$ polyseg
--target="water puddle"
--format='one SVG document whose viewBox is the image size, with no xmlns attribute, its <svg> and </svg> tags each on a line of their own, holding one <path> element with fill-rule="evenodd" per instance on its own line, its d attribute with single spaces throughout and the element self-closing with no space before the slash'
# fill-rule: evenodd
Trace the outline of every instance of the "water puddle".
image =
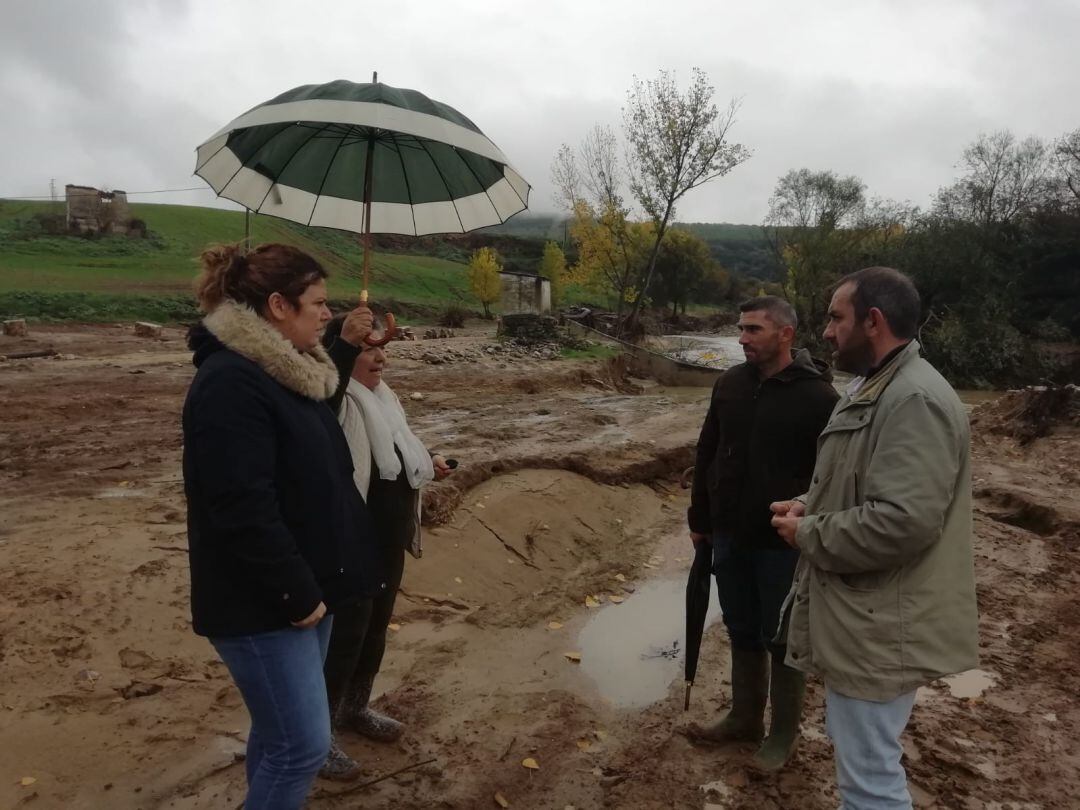
<svg viewBox="0 0 1080 810">
<path fill-rule="evenodd" d="M 130 498 L 144 497 L 146 493 L 129 488 L 120 486 L 118 487 L 112 487 L 103 489 L 94 494 L 93 498 L 100 499 L 107 499 Z"/>
<path fill-rule="evenodd" d="M 672 681 L 683 676 L 685 640 L 685 578 L 645 582 L 621 604 L 608 606 L 600 610 L 580 631 L 578 642 L 582 655 L 581 668 L 595 683 L 603 698 L 620 707 L 631 708 L 644 707 L 665 697 Z M 706 628 L 720 617 L 720 611 L 714 595 L 706 621 Z"/>
<path fill-rule="evenodd" d="M 675 359 L 716 368 L 726 368 L 743 362 L 745 357 L 737 335 L 722 335 L 692 334 L 690 335 L 667 335 L 662 338 L 662 352 Z"/>
<path fill-rule="evenodd" d="M 961 699 L 971 699 L 981 697 L 985 691 L 995 685 L 998 677 L 992 673 L 976 669 L 943 678 L 952 696 Z"/>
</svg>

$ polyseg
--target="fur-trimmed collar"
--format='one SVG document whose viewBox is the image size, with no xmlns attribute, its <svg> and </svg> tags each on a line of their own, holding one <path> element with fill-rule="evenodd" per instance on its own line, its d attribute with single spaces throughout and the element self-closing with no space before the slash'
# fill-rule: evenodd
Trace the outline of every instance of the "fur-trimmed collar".
<svg viewBox="0 0 1080 810">
<path fill-rule="evenodd" d="M 283 386 L 311 399 L 322 401 L 329 399 L 337 389 L 339 381 L 338 370 L 321 344 L 308 352 L 299 352 L 291 342 L 250 308 L 227 299 L 205 317 L 203 322 L 208 331 L 228 348 L 255 363 Z"/>
</svg>

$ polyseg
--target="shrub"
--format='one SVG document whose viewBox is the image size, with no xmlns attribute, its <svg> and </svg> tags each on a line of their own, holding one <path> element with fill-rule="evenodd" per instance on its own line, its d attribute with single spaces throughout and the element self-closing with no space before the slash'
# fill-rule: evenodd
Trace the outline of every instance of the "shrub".
<svg viewBox="0 0 1080 810">
<path fill-rule="evenodd" d="M 470 313 L 468 309 L 455 305 L 450 305 L 443 310 L 439 317 L 438 325 L 450 328 L 463 328 Z"/>
</svg>

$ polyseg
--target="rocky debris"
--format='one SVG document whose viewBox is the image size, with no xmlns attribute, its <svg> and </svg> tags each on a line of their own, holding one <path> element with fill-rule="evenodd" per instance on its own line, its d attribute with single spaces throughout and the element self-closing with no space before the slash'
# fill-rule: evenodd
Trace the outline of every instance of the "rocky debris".
<svg viewBox="0 0 1080 810">
<path fill-rule="evenodd" d="M 457 362 L 474 362 L 495 358 L 512 360 L 523 359 L 551 360 L 558 359 L 561 355 L 561 348 L 558 343 L 522 344 L 514 341 L 483 345 L 474 349 L 459 349 L 452 347 L 425 348 L 418 360 L 432 365 L 451 364 Z"/>
<path fill-rule="evenodd" d="M 416 341 L 416 336 L 411 327 L 400 327 L 397 328 L 393 337 L 394 340 L 403 341 Z"/>
<path fill-rule="evenodd" d="M 451 329 L 442 328 L 436 329 L 432 328 L 427 330 L 423 335 L 424 339 L 439 339 L 454 338 L 456 333 Z"/>
<path fill-rule="evenodd" d="M 162 691 L 164 687 L 160 684 L 148 683 L 140 681 L 132 681 L 131 683 L 119 689 L 121 696 L 126 700 L 150 696 Z"/>
<path fill-rule="evenodd" d="M 156 338 L 161 338 L 163 334 L 163 326 L 150 322 L 136 322 L 134 326 L 134 334 L 139 337 Z"/>
<path fill-rule="evenodd" d="M 555 317 L 526 313 L 503 315 L 500 321 L 499 330 L 500 335 L 527 343 L 539 343 L 554 342 L 559 339 L 558 321 Z"/>
<path fill-rule="evenodd" d="M 82 688 L 89 689 L 93 689 L 96 683 L 101 677 L 101 673 L 92 669 L 82 669 L 75 675 L 76 683 Z"/>
<path fill-rule="evenodd" d="M 1072 383 L 1061 386 L 1034 386 L 1008 392 L 996 400 L 978 408 L 971 414 L 972 427 L 995 434 L 1015 438 L 1023 445 L 1050 434 L 1056 426 L 1065 425 L 1080 426 L 1080 388 Z"/>
<path fill-rule="evenodd" d="M 413 401 L 423 401 L 425 397 L 421 392 L 414 392 L 410 394 L 410 399 Z"/>
<path fill-rule="evenodd" d="M 26 337 L 28 333 L 26 321 L 23 319 L 13 319 L 3 321 L 3 333 L 5 336 L 18 337 Z"/>
</svg>

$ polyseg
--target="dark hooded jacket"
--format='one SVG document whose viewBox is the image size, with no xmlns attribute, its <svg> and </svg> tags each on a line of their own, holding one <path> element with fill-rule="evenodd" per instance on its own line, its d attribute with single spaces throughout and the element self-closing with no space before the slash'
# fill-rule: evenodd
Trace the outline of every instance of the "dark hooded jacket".
<svg viewBox="0 0 1080 810">
<path fill-rule="evenodd" d="M 226 301 L 188 337 L 197 370 L 183 407 L 183 472 L 187 499 L 193 625 L 197 633 L 209 636 L 245 635 L 280 629 L 311 614 L 321 600 L 330 608 L 379 592 L 385 586 L 364 502 L 353 483 L 351 457 L 341 428 L 326 402 L 338 386 L 338 372 L 321 346 L 302 354 L 253 311 Z"/>
<path fill-rule="evenodd" d="M 805 349 L 793 353 L 793 362 L 775 376 L 762 380 L 755 365 L 744 363 L 725 371 L 714 385 L 710 406 L 698 441 L 694 479 L 688 518 L 690 530 L 710 536 L 719 530 L 730 535 L 738 544 L 777 548 L 787 547 L 771 525 L 770 502 L 789 499 L 806 492 L 814 469 L 817 438 L 825 426 L 839 396 L 831 384 L 831 375 L 825 363 L 814 360 Z"/>
</svg>

